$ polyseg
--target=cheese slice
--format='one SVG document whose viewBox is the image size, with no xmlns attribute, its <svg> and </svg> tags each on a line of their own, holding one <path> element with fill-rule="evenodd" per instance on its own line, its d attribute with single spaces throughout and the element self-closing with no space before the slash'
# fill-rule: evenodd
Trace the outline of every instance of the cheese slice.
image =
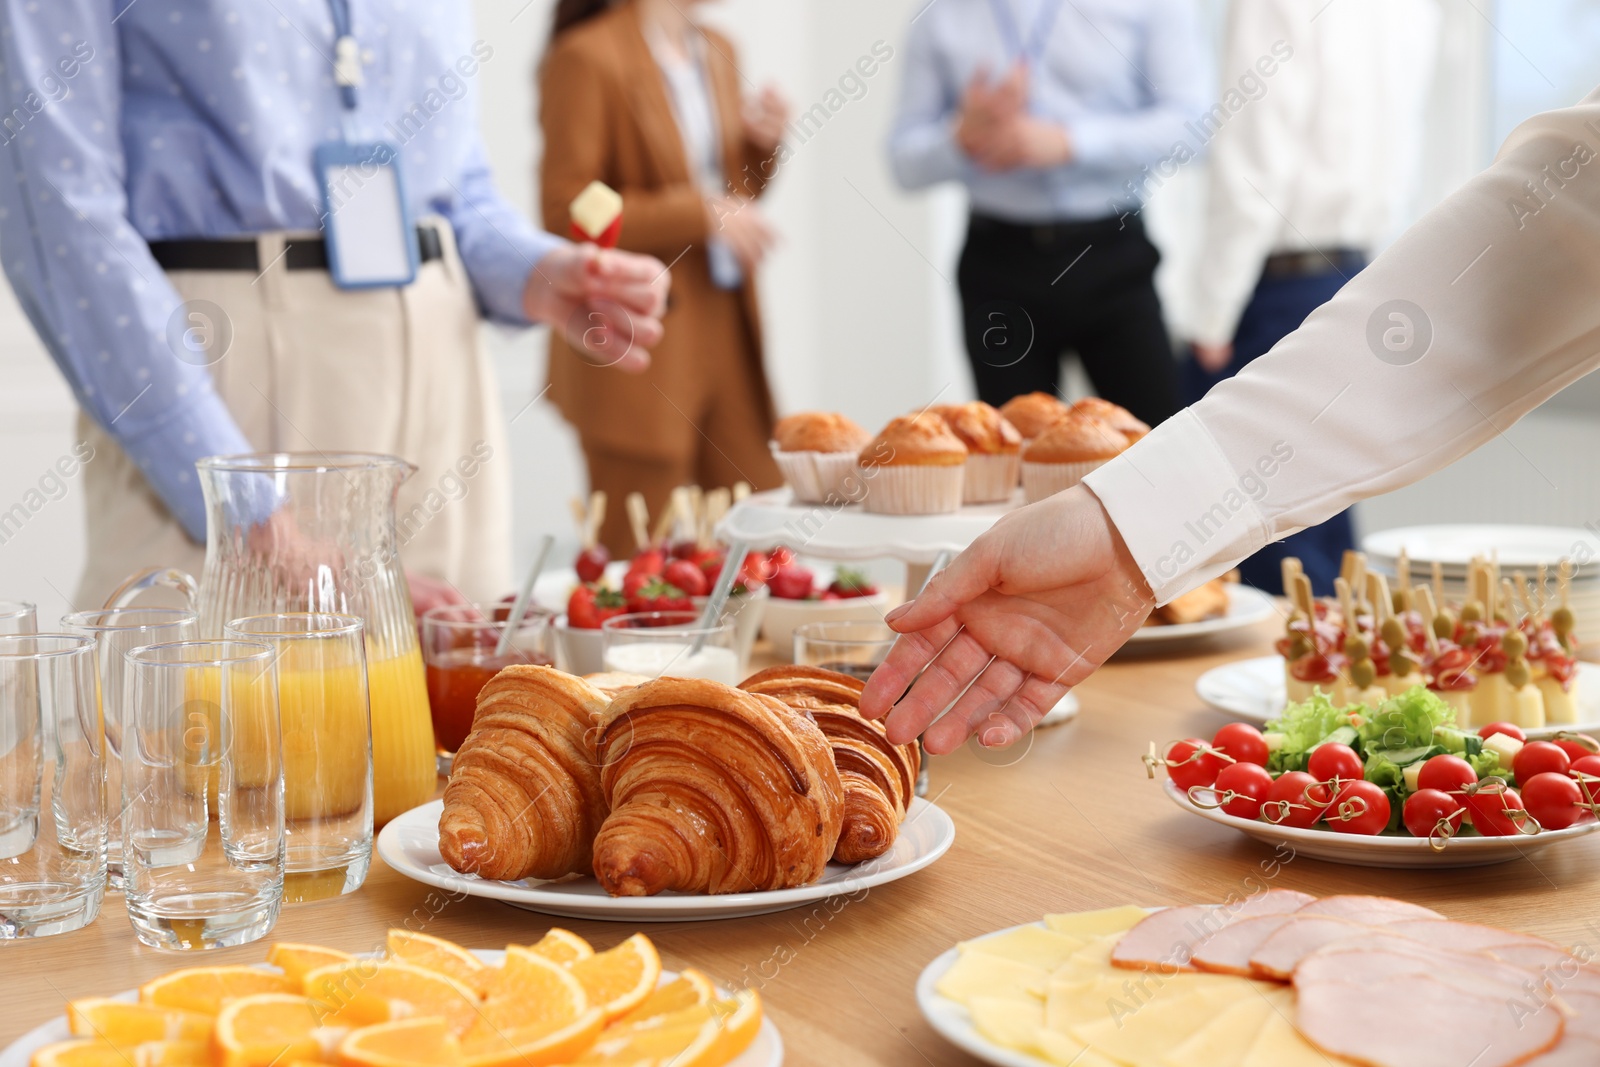
<svg viewBox="0 0 1600 1067">
<path fill-rule="evenodd" d="M 958 947 L 965 951 L 969 949 L 1051 971 L 1055 970 L 1087 945 L 1084 939 L 1065 935 L 1036 926 L 1023 926 L 994 936 L 961 943 Z"/>
<path fill-rule="evenodd" d="M 1048 928 L 1058 933 L 1087 939 L 1126 931 L 1149 914 L 1146 909 L 1135 906 L 1121 906 L 1101 910 L 1075 913 L 1046 914 L 1043 920 Z"/>
<path fill-rule="evenodd" d="M 1036 1034 L 1034 1051 L 1048 1061 L 1060 1067 L 1122 1067 L 1117 1062 L 1109 1059 L 1070 1036 L 1047 1029 L 1042 1029 Z"/>
<path fill-rule="evenodd" d="M 1266 1024 L 1269 1015 L 1280 1012 L 1291 1016 L 1293 1011 L 1293 994 L 1289 990 L 1272 990 L 1260 997 L 1244 998 L 1228 1006 L 1212 1020 L 1167 1054 L 1162 1061 L 1163 1067 L 1240 1067 Z"/>
<path fill-rule="evenodd" d="M 1031 998 L 1024 1000 L 978 995 L 967 1004 L 974 1028 L 987 1039 L 1000 1045 L 1024 1051 L 1031 1051 L 1036 1047 L 1035 1038 L 1044 1023 L 1044 1005 Z"/>
<path fill-rule="evenodd" d="M 1075 978 L 1081 980 L 1127 973 L 1122 969 L 1114 968 L 1110 961 L 1111 954 L 1121 935 L 1117 934 L 1093 939 L 1086 943 L 1083 948 L 1074 953 L 1057 968 L 1052 971 L 1052 977 Z"/>
<path fill-rule="evenodd" d="M 1163 991 L 1141 1005 L 1121 1009 L 1112 1017 L 1072 1027 L 1072 1035 L 1105 1055 L 1128 1064 L 1155 1065 L 1229 1006 L 1246 998 L 1257 999 L 1257 993 L 1243 980 L 1184 993 Z"/>
<path fill-rule="evenodd" d="M 1032 999 L 1042 1002 L 1050 980 L 1050 971 L 964 947 L 956 962 L 940 979 L 936 986 L 937 993 L 964 1004 L 979 996 L 1019 999 Z"/>
<path fill-rule="evenodd" d="M 1329 1067 L 1330 1063 L 1341 1062 L 1322 1053 L 1303 1038 L 1284 1014 L 1273 1012 L 1268 1017 L 1250 1050 L 1238 1067 Z"/>
<path fill-rule="evenodd" d="M 1112 1015 L 1114 1004 L 1128 998 L 1122 982 L 1109 978 L 1087 981 L 1070 981 L 1052 978 L 1048 985 L 1044 1005 L 1044 1024 L 1048 1029 L 1060 1033 L 1071 1034 L 1077 1026 L 1106 1019 Z"/>
</svg>

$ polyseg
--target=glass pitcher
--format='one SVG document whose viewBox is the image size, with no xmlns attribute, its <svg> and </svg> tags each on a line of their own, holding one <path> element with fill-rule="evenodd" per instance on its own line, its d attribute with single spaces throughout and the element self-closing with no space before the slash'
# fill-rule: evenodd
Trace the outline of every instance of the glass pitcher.
<svg viewBox="0 0 1600 1067">
<path fill-rule="evenodd" d="M 286 612 L 350 614 L 365 620 L 372 737 L 374 822 L 379 825 L 430 799 L 436 783 L 435 749 L 422 661 L 409 591 L 399 559 L 395 504 L 397 491 L 416 468 L 398 457 L 363 453 L 267 453 L 204 458 L 197 465 L 207 511 L 206 556 L 200 582 L 180 570 L 154 567 L 130 577 L 111 597 L 110 606 L 126 606 L 145 590 L 161 585 L 184 592 L 197 614 L 200 637 L 219 640 L 228 621 L 247 616 Z M 292 729 L 294 708 L 282 708 L 284 734 Z"/>
</svg>

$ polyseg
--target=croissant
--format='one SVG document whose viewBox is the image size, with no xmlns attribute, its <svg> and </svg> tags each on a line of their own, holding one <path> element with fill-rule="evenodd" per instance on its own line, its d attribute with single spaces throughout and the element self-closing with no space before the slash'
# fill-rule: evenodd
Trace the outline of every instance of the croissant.
<svg viewBox="0 0 1600 1067">
<path fill-rule="evenodd" d="M 494 676 L 479 693 L 472 730 L 455 754 L 438 829 L 440 853 L 453 869 L 494 880 L 551 879 L 589 870 L 593 838 L 606 812 L 596 752 L 599 719 L 608 704 L 604 695 L 583 680 L 545 666 L 511 665 Z"/>
<path fill-rule="evenodd" d="M 842 786 L 823 733 L 809 717 L 773 699 L 709 681 L 664 677 L 620 694 L 606 714 L 600 741 L 601 779 L 610 810 L 594 842 L 594 875 L 612 896 L 645 896 L 667 891 L 716 894 L 779 889 L 807 884 L 820 877 L 835 847 L 841 827 Z"/>
<path fill-rule="evenodd" d="M 875 858 L 891 849 L 913 797 L 922 759 L 917 744 L 895 745 L 889 742 L 883 725 L 862 718 L 858 709 L 864 683 L 855 677 L 811 667 L 783 666 L 762 670 L 742 683 L 742 689 L 774 697 L 794 708 L 810 713 L 829 741 L 844 790 L 843 828 L 832 859 L 847 865 Z"/>
</svg>

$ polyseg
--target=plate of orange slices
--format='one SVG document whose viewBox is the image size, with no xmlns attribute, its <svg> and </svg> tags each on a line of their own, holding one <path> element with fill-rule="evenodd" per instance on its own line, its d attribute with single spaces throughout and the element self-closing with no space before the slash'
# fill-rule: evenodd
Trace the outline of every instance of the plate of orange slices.
<svg viewBox="0 0 1600 1067">
<path fill-rule="evenodd" d="M 72 1000 L 66 1014 L 36 1028 L 0 1052 L 0 1067 L 433 1067 L 539 1067 L 548 1063 L 587 1067 L 630 1067 L 642 1063 L 670 1063 L 675 1067 L 780 1067 L 783 1044 L 754 989 L 725 994 L 699 971 L 665 972 L 652 942 L 640 933 L 603 952 L 569 931 L 555 928 L 533 945 L 474 951 L 434 936 L 395 928 L 382 953 L 355 955 L 327 947 L 280 942 L 270 945 L 264 964 L 192 967 L 176 970 L 122 994 Z"/>
</svg>

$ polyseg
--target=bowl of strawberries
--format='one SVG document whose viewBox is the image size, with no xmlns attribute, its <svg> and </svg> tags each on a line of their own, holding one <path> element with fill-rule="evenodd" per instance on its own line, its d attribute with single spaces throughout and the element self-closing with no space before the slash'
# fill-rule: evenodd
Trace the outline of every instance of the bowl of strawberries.
<svg viewBox="0 0 1600 1067">
<path fill-rule="evenodd" d="M 688 541 L 665 545 L 653 545 L 637 551 L 618 583 L 609 578 L 604 562 L 579 560 L 579 581 L 568 598 L 565 614 L 555 625 L 562 669 L 579 675 L 604 671 L 602 630 L 604 622 L 621 614 L 702 610 L 726 560 L 726 547 L 719 544 Z M 744 666 L 761 625 L 762 609 L 768 598 L 766 579 L 777 569 L 766 553 L 749 553 L 722 616 L 735 620 L 735 650 Z"/>
<path fill-rule="evenodd" d="M 793 659 L 793 633 L 805 623 L 831 621 L 861 621 L 880 622 L 888 608 L 888 596 L 874 584 L 863 570 L 840 566 L 829 579 L 798 563 L 787 549 L 778 549 L 772 555 L 781 559 L 767 583 L 771 596 L 766 605 L 762 629 L 773 647 L 774 654 L 787 663 Z"/>
</svg>

